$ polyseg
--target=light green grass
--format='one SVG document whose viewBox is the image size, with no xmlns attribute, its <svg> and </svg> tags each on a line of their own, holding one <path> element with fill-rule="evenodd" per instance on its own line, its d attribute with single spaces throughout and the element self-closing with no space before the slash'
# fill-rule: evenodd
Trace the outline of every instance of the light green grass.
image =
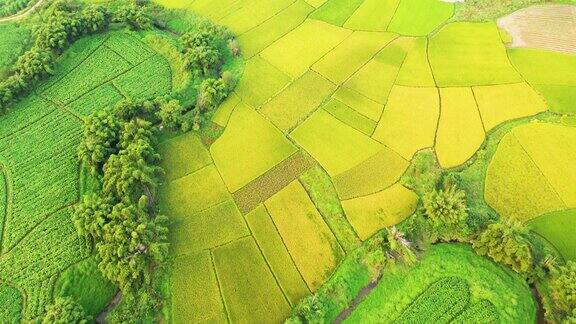
<svg viewBox="0 0 576 324">
<path fill-rule="evenodd" d="M 233 192 L 239 189 L 291 155 L 297 150 L 287 139 L 262 116 L 257 112 L 241 103 L 234 111 L 226 129 L 219 139 L 211 146 L 210 151 L 217 167 L 230 191 Z"/>
<path fill-rule="evenodd" d="M 291 309 L 281 290 L 278 286 L 262 254 L 253 238 L 249 237 L 238 240 L 214 250 L 214 263 L 230 322 L 237 323 L 255 322 L 259 323 L 268 322 L 281 322 Z"/>
<path fill-rule="evenodd" d="M 364 116 L 340 101 L 336 99 L 332 99 L 325 104 L 322 108 L 328 112 L 339 120 L 361 132 L 370 137 L 373 132 L 376 126 L 376 122 Z"/>
<path fill-rule="evenodd" d="M 501 141 L 487 169 L 485 187 L 485 198 L 487 203 L 498 212 L 501 216 L 526 221 L 545 213 L 566 208 L 565 205 L 517 139 L 513 134 L 507 134 Z"/>
<path fill-rule="evenodd" d="M 344 28 L 349 28 L 355 30 L 378 31 L 386 31 L 389 24 L 399 4 L 400 0 L 365 0 L 363 3 L 344 24 Z"/>
<path fill-rule="evenodd" d="M 474 95 L 471 89 L 467 88 L 444 88 L 440 89 L 441 102 L 442 104 L 438 130 L 436 136 L 435 149 L 440 165 L 445 168 L 449 168 L 458 166 L 470 159 L 484 141 L 485 134 L 482 122 L 475 100 Z"/>
<path fill-rule="evenodd" d="M 244 56 L 249 58 L 259 53 L 275 41 L 294 29 L 304 21 L 306 17 L 314 8 L 309 5 L 303 0 L 298 0 L 287 8 L 283 10 L 273 17 L 254 28 L 237 37 Z"/>
<path fill-rule="evenodd" d="M 217 279 L 212 262 L 211 253 L 208 251 L 204 251 L 197 254 L 190 255 L 186 255 L 176 258 L 172 272 L 172 276 L 171 280 L 172 286 L 172 316 L 174 323 L 207 322 L 216 322 L 221 323 L 227 321 L 227 317 L 221 297 Z"/>
<path fill-rule="evenodd" d="M 529 287 L 519 275 L 506 268 L 475 254 L 469 246 L 461 244 L 443 244 L 434 245 L 427 250 L 422 259 L 416 266 L 409 268 L 398 266 L 386 270 L 377 286 L 360 304 L 345 321 L 345 323 L 371 322 L 386 323 L 393 323 L 402 320 L 401 314 L 412 302 L 416 300 L 425 289 L 435 282 L 447 277 L 459 278 L 468 284 L 470 291 L 470 302 L 473 304 L 482 300 L 486 300 L 494 305 L 498 318 L 498 322 L 509 323 L 533 323 L 536 319 L 536 306 Z M 438 305 L 429 305 L 432 308 Z"/>
<path fill-rule="evenodd" d="M 314 71 L 308 71 L 308 72 L 288 86 L 288 87 L 262 107 L 263 108 L 259 111 L 277 127 L 284 132 L 288 132 L 307 118 L 309 114 L 319 107 L 324 100 L 335 90 L 336 86 Z"/>
<path fill-rule="evenodd" d="M 98 262 L 93 256 L 74 265 L 63 272 L 56 281 L 54 293 L 57 296 L 66 296 L 71 297 L 81 305 L 86 313 L 94 318 L 103 310 L 114 296 L 118 290 L 102 273 L 98 268 Z"/>
<path fill-rule="evenodd" d="M 533 88 L 539 92 L 545 99 L 548 104 L 551 111 L 556 112 L 562 114 L 576 114 L 576 86 L 548 85 L 533 85 Z"/>
<path fill-rule="evenodd" d="M 456 86 L 487 85 L 522 82 L 522 79 L 514 69 L 508 60 L 504 46 L 501 40 L 495 22 L 487 23 L 452 23 L 444 27 L 430 39 L 429 50 L 429 57 L 433 73 L 439 86 Z"/>
<path fill-rule="evenodd" d="M 293 306 L 302 298 L 309 294 L 310 291 L 297 269 L 276 228 L 264 206 L 261 205 L 245 216 L 256 241 L 260 248 L 270 267 L 278 281 L 281 288 L 292 306 Z"/>
<path fill-rule="evenodd" d="M 433 146 L 438 117 L 440 112 L 438 90 L 435 88 L 418 88 L 398 86 L 394 86 L 391 93 L 379 123 L 373 135 L 373 138 L 386 145 L 398 153 L 406 160 L 411 160 L 414 153 L 421 149 Z"/>
<path fill-rule="evenodd" d="M 380 150 L 382 146 L 377 142 L 351 127 L 344 124 L 324 110 L 318 110 L 305 122 L 293 131 L 290 136 L 302 147 L 316 159 L 331 176 L 335 176 L 353 167 L 367 159 Z"/>
<path fill-rule="evenodd" d="M 342 201 L 342 205 L 350 222 L 358 234 L 361 240 L 365 240 L 382 228 L 398 224 L 407 217 L 411 215 L 415 210 L 418 196 L 398 183 L 389 188 L 373 194 L 365 196 Z"/>
<path fill-rule="evenodd" d="M 340 174 L 334 178 L 334 184 L 341 199 L 348 199 L 375 193 L 388 187 L 394 184 L 406 170 L 408 166 L 408 162 L 399 155 L 387 147 L 383 147 L 379 152 L 351 169 Z"/>
<path fill-rule="evenodd" d="M 529 221 L 528 224 L 532 230 L 544 237 L 547 240 L 557 249 L 566 260 L 576 261 L 576 241 L 573 237 L 576 232 L 576 209 L 570 209 L 561 211 L 548 213 L 540 216 Z"/>
<path fill-rule="evenodd" d="M 165 178 L 168 182 L 194 172 L 212 163 L 209 153 L 202 143 L 199 137 L 195 134 L 190 132 L 168 140 L 163 142 L 159 146 L 159 151 L 162 157 L 162 166 L 165 172 Z"/>
<path fill-rule="evenodd" d="M 335 237 L 320 215 L 304 189 L 297 179 L 281 191 L 267 200 L 265 205 L 269 212 L 271 217 L 296 265 L 311 291 L 315 291 L 330 275 L 344 254 Z"/>
<path fill-rule="evenodd" d="M 171 235 L 170 237 L 173 254 L 177 256 L 184 254 L 189 254 L 221 245 L 250 234 L 240 213 L 232 200 L 228 200 L 200 212 L 191 212 L 177 215 L 176 219 L 172 222 Z"/>
<path fill-rule="evenodd" d="M 291 81 L 290 77 L 273 66 L 260 56 L 256 56 L 247 61 L 244 73 L 235 91 L 243 100 L 247 104 L 254 108 L 260 108 L 265 102 L 269 100 L 279 92 Z"/>
<path fill-rule="evenodd" d="M 311 67 L 337 85 L 343 82 L 368 61 L 382 48 L 396 37 L 391 33 L 359 32 L 355 32 L 347 38 L 335 48 L 327 54 L 315 64 Z"/>
<path fill-rule="evenodd" d="M 429 34 L 435 30 L 452 16 L 454 12 L 454 5 L 450 3 L 434 0 L 401 0 L 393 18 L 390 23 L 389 30 L 403 35 L 414 36 L 424 36 Z"/>
<path fill-rule="evenodd" d="M 489 131 L 500 124 L 513 119 L 534 115 L 547 110 L 546 102 L 526 83 L 474 87 L 472 88 L 475 96 L 485 129 Z"/>
<path fill-rule="evenodd" d="M 333 25 L 342 26 L 348 19 L 357 9 L 363 2 L 365 0 L 328 0 L 320 7 L 311 14 L 310 17 L 311 18 L 324 21 Z"/>
<path fill-rule="evenodd" d="M 184 217 L 186 215 L 204 210 L 228 199 L 230 196 L 215 166 L 211 164 L 193 173 L 170 182 L 162 189 L 161 205 L 163 213 L 176 218 Z"/>
<path fill-rule="evenodd" d="M 310 66 L 331 50 L 350 35 L 351 31 L 319 21 L 313 20 L 306 20 L 304 23 L 262 51 L 261 55 L 275 66 L 292 77 L 297 78 L 306 72 Z"/>
</svg>

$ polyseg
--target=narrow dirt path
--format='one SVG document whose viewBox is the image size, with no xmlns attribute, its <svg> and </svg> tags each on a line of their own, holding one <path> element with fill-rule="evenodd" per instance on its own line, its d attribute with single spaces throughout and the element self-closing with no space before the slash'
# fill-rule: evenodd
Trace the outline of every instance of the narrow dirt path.
<svg viewBox="0 0 576 324">
<path fill-rule="evenodd" d="M 119 290 L 103 311 L 96 317 L 95 322 L 99 324 L 105 322 L 105 319 L 109 312 L 116 307 L 121 300 L 122 296 L 122 294 Z"/>
<path fill-rule="evenodd" d="M 0 23 L 14 21 L 22 19 L 26 17 L 30 14 L 46 0 L 39 0 L 31 7 L 27 8 L 27 9 L 16 14 L 11 16 L 0 18 Z"/>
</svg>

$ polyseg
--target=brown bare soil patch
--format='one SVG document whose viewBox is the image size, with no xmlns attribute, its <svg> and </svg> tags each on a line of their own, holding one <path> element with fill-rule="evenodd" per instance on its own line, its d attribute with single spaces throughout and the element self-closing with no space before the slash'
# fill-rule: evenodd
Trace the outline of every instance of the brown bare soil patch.
<svg viewBox="0 0 576 324">
<path fill-rule="evenodd" d="M 519 10 L 497 20 L 498 26 L 505 30 L 511 35 L 513 40 L 509 47 L 515 47 L 532 48 L 556 51 L 576 54 L 576 6 L 572 5 L 545 5 L 543 6 L 535 6 Z"/>
</svg>

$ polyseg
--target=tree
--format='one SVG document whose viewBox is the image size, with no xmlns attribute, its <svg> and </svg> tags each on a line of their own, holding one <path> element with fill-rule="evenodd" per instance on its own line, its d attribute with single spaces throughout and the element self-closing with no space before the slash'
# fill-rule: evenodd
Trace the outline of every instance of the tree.
<svg viewBox="0 0 576 324">
<path fill-rule="evenodd" d="M 162 173 L 162 169 L 156 164 L 159 160 L 159 155 L 154 149 L 149 141 L 141 139 L 131 143 L 117 154 L 112 155 L 104 165 L 103 186 L 103 190 L 104 194 L 117 197 L 121 200 L 136 202 L 140 199 L 142 195 L 146 195 L 152 203 L 154 200 L 154 191 L 157 185 L 158 178 Z"/>
<path fill-rule="evenodd" d="M 44 50 L 34 47 L 20 56 L 17 61 L 15 67 L 16 74 L 21 76 L 24 80 L 33 81 L 39 80 L 42 77 L 53 73 L 53 69 L 52 64 L 53 56 L 51 52 L 47 50 Z"/>
<path fill-rule="evenodd" d="M 502 264 L 509 266 L 515 271 L 522 274 L 528 275 L 532 269 L 533 259 L 532 252 L 528 241 L 525 236 L 527 233 L 527 229 L 519 223 L 514 221 L 500 222 L 491 224 L 476 238 L 472 241 L 472 245 L 476 252 L 481 255 L 487 255 L 495 261 Z"/>
<path fill-rule="evenodd" d="M 103 196 L 99 194 L 85 195 L 79 204 L 75 206 L 72 218 L 78 233 L 82 236 L 86 238 L 89 243 L 94 244 L 102 239 L 103 235 L 103 227 L 109 220 L 109 216 L 112 210 L 114 203 L 114 198 Z"/>
<path fill-rule="evenodd" d="M 206 77 L 214 74 L 214 72 L 218 67 L 221 61 L 221 55 L 218 49 L 214 47 L 208 46 L 193 46 L 195 47 L 188 48 L 185 53 L 185 56 L 188 68 L 196 75 Z"/>
<path fill-rule="evenodd" d="M 450 186 L 447 190 L 434 190 L 424 195 L 423 202 L 426 216 L 430 219 L 435 226 L 440 227 L 447 226 L 452 228 L 456 226 L 461 222 L 465 220 L 468 215 L 464 191 L 458 189 L 454 186 Z"/>
<path fill-rule="evenodd" d="M 201 83 L 198 87 L 198 95 L 197 99 L 196 108 L 199 113 L 211 110 L 215 108 L 225 99 L 228 94 L 228 89 L 225 83 L 220 79 L 208 78 Z"/>
<path fill-rule="evenodd" d="M 128 25 L 130 28 L 140 30 L 150 29 L 152 26 L 152 17 L 149 5 L 144 4 L 140 4 L 134 1 L 130 3 L 122 6 L 116 11 L 113 20 L 115 22 L 124 23 Z"/>
<path fill-rule="evenodd" d="M 182 127 L 182 126 L 185 121 L 184 114 L 185 116 L 185 111 L 184 107 L 180 104 L 178 100 L 171 100 L 161 104 L 157 115 L 161 122 L 163 126 L 171 130 L 175 130 Z"/>
<path fill-rule="evenodd" d="M 86 315 L 81 305 L 69 297 L 57 297 L 52 304 L 46 307 L 46 311 L 42 319 L 42 324 L 82 324 L 87 323 L 90 319 L 90 317 Z"/>
<path fill-rule="evenodd" d="M 109 11 L 104 6 L 98 5 L 90 5 L 82 10 L 80 19 L 82 26 L 82 34 L 91 34 L 102 30 L 108 27 L 111 20 L 111 15 Z"/>
<path fill-rule="evenodd" d="M 124 293 L 132 293 L 148 285 L 154 268 L 163 264 L 168 251 L 166 217 L 159 216 L 152 220 L 145 211 L 137 206 L 126 202 L 121 202 L 113 207 L 108 221 L 103 227 L 102 240 L 95 245 L 101 260 L 99 268 L 110 280 L 117 284 Z"/>
<path fill-rule="evenodd" d="M 576 318 L 576 262 L 572 261 L 568 261 L 566 265 L 553 269 L 552 274 L 552 278 L 550 282 L 550 289 L 554 303 L 561 311 L 565 313 L 567 317 L 573 317 L 574 321 Z"/>
<path fill-rule="evenodd" d="M 117 153 L 118 149 L 117 147 L 119 139 L 121 125 L 118 119 L 112 114 L 106 111 L 100 111 L 86 118 L 83 128 L 83 138 L 78 148 L 77 154 L 79 160 L 83 162 L 89 167 L 93 174 L 100 172 L 104 163 L 110 155 Z"/>
</svg>

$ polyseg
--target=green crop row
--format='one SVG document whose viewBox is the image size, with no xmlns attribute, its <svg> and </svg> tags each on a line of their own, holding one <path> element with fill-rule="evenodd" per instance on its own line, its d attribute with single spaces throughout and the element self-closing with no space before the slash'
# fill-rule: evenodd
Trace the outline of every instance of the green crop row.
<svg viewBox="0 0 576 324">
<path fill-rule="evenodd" d="M 63 104 L 69 103 L 102 84 L 115 78 L 128 70 L 132 67 L 129 63 L 116 53 L 110 49 L 104 46 L 99 48 L 78 66 L 46 91 L 43 93 L 52 99 Z"/>
<path fill-rule="evenodd" d="M 483 299 L 467 308 L 450 323 L 468 324 L 475 323 L 479 324 L 486 323 L 497 323 L 499 318 L 498 313 L 494 305 L 490 301 Z"/>
<path fill-rule="evenodd" d="M 446 277 L 430 285 L 402 314 L 398 320 L 399 323 L 422 323 L 426 322 L 435 323 L 447 323 L 464 309 L 467 305 L 470 298 L 470 294 L 468 284 L 463 279 L 455 277 Z"/>
<path fill-rule="evenodd" d="M 131 64 L 136 65 L 147 59 L 155 53 L 146 45 L 138 39 L 131 35 L 125 32 L 118 32 L 116 33 L 111 33 L 109 37 L 105 42 L 105 46 L 109 48 Z"/>
<path fill-rule="evenodd" d="M 89 253 L 86 242 L 79 238 L 70 219 L 70 210 L 66 208 L 51 215 L 25 237 L 11 250 L 0 257 L 0 278 L 13 283 L 25 291 L 27 297 L 25 317 L 29 319 L 40 315 L 46 305 L 50 302 L 54 283 L 57 275 L 72 265 L 87 257 Z"/>
<path fill-rule="evenodd" d="M 172 89 L 172 79 L 170 66 L 166 59 L 160 55 L 154 55 L 125 74 L 114 80 L 114 83 L 124 95 L 131 98 L 144 100 L 167 94 Z"/>
<path fill-rule="evenodd" d="M 0 301 L 2 301 L 2 307 L 0 307 L 0 323 L 4 323 L 11 324 L 19 323 L 21 318 L 21 311 L 23 302 L 23 298 L 19 291 L 15 288 L 5 284 L 0 284 Z"/>
<path fill-rule="evenodd" d="M 10 176 L 8 189 L 10 197 L 3 247 L 4 252 L 9 249 L 49 214 L 61 208 L 74 202 L 77 198 L 77 164 L 75 154 L 75 144 L 79 141 L 81 134 L 80 123 L 68 115 L 55 110 L 33 125 L 20 130 L 0 140 L 0 153 Z"/>
</svg>

